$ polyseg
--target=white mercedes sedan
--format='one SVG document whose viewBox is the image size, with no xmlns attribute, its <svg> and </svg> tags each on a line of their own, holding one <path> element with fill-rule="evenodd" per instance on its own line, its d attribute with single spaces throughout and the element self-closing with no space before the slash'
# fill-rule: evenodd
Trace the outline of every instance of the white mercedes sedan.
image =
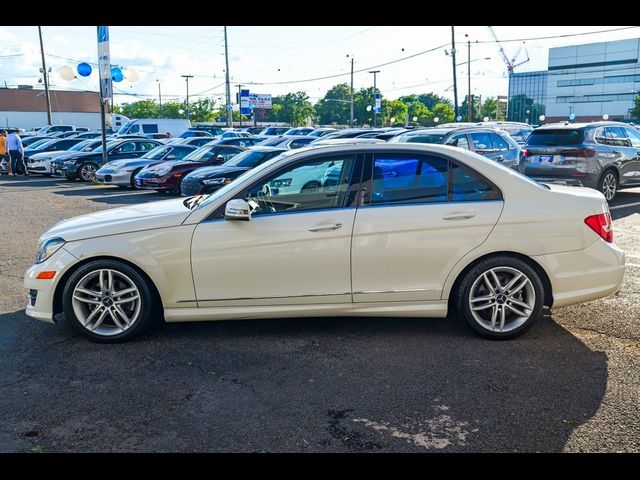
<svg viewBox="0 0 640 480">
<path fill-rule="evenodd" d="M 60 312 L 86 338 L 100 342 L 121 342 L 141 333 L 157 318 L 168 322 L 295 317 L 334 316 L 445 317 L 451 309 L 480 335 L 492 339 L 508 339 L 526 332 L 543 315 L 543 308 L 584 302 L 614 294 L 621 287 L 625 266 L 625 253 L 614 244 L 611 218 L 604 195 L 593 189 L 539 184 L 484 157 L 455 147 L 412 144 L 357 144 L 301 149 L 287 152 L 246 173 L 210 195 L 168 200 L 97 212 L 59 222 L 42 235 L 34 265 L 25 273 L 24 284 L 29 289 L 26 314 L 52 324 Z M 306 181 L 310 170 L 317 173 L 313 182 Z"/>
</svg>

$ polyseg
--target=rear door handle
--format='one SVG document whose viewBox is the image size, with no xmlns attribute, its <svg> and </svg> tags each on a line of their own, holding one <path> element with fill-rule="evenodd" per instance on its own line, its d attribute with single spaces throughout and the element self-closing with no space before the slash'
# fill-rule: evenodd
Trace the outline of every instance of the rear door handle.
<svg viewBox="0 0 640 480">
<path fill-rule="evenodd" d="M 341 223 L 337 223 L 333 224 L 325 224 L 315 225 L 309 228 L 308 230 L 312 232 L 316 232 L 329 231 L 336 230 L 342 228 L 343 224 Z"/>
<path fill-rule="evenodd" d="M 472 218 L 476 215 L 476 213 L 471 211 L 467 211 L 465 212 L 453 212 L 442 217 L 445 220 L 464 220 Z"/>
</svg>

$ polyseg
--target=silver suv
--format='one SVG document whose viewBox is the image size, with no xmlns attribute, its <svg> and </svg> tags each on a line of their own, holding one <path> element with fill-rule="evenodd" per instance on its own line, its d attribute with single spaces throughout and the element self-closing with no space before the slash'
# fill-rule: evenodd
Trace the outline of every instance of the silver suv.
<svg viewBox="0 0 640 480">
<path fill-rule="evenodd" d="M 640 131 L 621 122 L 594 122 L 592 123 L 565 123 L 545 125 L 534 130 L 523 147 L 520 162 L 520 171 L 530 177 L 542 182 L 591 187 L 601 191 L 608 201 L 612 200 L 620 188 L 640 186 Z"/>
</svg>

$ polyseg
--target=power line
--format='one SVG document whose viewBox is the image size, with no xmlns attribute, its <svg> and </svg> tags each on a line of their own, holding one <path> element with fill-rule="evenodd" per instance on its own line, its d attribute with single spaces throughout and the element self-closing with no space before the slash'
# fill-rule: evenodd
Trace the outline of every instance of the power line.
<svg viewBox="0 0 640 480">
<path fill-rule="evenodd" d="M 570 34 L 563 34 L 551 36 L 535 37 L 524 38 L 503 40 L 499 41 L 502 43 L 513 42 L 518 42 L 536 40 L 543 40 L 559 38 L 575 37 L 576 36 L 589 35 L 603 33 L 607 33 L 631 29 L 640 28 L 640 26 L 629 26 L 625 27 L 603 30 L 586 32 Z M 498 43 L 494 40 L 488 40 L 484 41 L 476 41 L 471 43 L 486 43 Z"/>
</svg>

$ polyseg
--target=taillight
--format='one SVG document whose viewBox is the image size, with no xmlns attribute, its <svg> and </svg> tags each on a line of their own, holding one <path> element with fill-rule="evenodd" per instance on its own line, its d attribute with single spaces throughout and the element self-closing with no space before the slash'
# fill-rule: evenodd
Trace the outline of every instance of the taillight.
<svg viewBox="0 0 640 480">
<path fill-rule="evenodd" d="M 600 214 L 594 215 L 588 217 L 584 219 L 585 224 L 591 228 L 595 232 L 605 241 L 611 243 L 613 242 L 613 229 L 611 217 L 609 212 Z"/>
<path fill-rule="evenodd" d="M 595 150 L 584 148 L 579 148 L 577 149 L 573 149 L 563 150 L 559 153 L 564 156 L 571 157 L 587 158 L 592 157 L 596 154 Z"/>
<path fill-rule="evenodd" d="M 530 155 L 530 151 L 526 149 L 522 149 L 521 152 L 521 157 L 528 157 Z"/>
</svg>

